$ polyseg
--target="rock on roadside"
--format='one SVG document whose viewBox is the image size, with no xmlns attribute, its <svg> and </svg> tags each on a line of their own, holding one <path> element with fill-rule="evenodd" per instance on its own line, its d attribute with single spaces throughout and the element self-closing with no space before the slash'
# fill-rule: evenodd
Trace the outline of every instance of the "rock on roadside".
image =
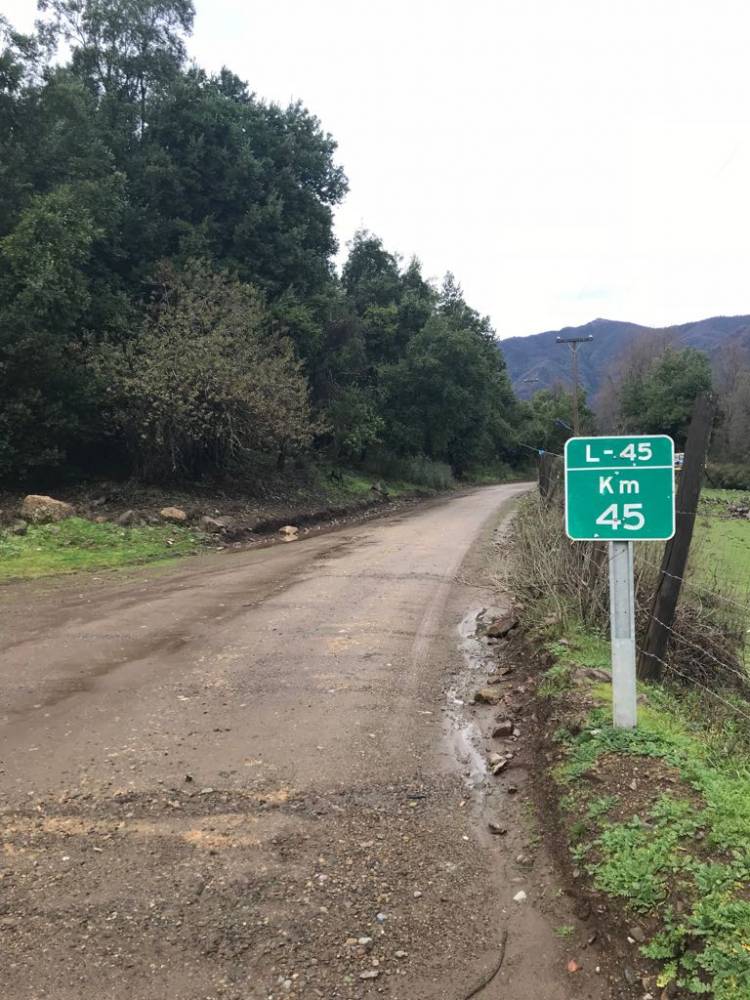
<svg viewBox="0 0 750 1000">
<path fill-rule="evenodd" d="M 291 525 L 287 525 L 279 529 L 279 534 L 284 541 L 292 541 L 297 540 L 299 532 L 299 528 Z"/>
<path fill-rule="evenodd" d="M 118 517 L 116 522 L 118 526 L 125 527 L 132 526 L 139 523 L 141 520 L 140 516 L 135 510 L 127 510 Z"/>
<path fill-rule="evenodd" d="M 35 524 L 41 524 L 58 522 L 75 515 L 75 510 L 72 505 L 45 495 L 27 495 L 23 501 L 20 512 L 22 518 Z"/>
<path fill-rule="evenodd" d="M 489 638 L 505 638 L 519 623 L 519 616 L 514 612 L 507 612 L 492 622 L 487 629 L 486 634 Z"/>
<path fill-rule="evenodd" d="M 180 508 L 176 507 L 166 507 L 160 510 L 159 515 L 163 520 L 176 524 L 184 524 L 188 520 L 186 512 Z"/>
<path fill-rule="evenodd" d="M 229 525 L 225 519 L 215 518 L 204 514 L 199 521 L 199 526 L 201 530 L 209 534 L 217 534 L 226 531 Z"/>
<path fill-rule="evenodd" d="M 498 705 L 502 696 L 495 688 L 487 687 L 477 691 L 474 696 L 474 702 L 479 704 Z"/>
</svg>

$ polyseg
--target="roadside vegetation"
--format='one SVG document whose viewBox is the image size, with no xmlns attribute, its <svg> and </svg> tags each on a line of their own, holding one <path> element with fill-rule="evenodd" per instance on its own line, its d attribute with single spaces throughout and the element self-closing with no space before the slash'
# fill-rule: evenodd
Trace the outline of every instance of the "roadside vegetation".
<svg viewBox="0 0 750 1000">
<path fill-rule="evenodd" d="M 526 621 L 547 665 L 537 683 L 546 739 L 554 753 L 551 768 L 561 828 L 567 837 L 571 867 L 632 941 L 633 952 L 640 955 L 645 991 L 654 995 L 709 996 L 724 1000 L 750 997 L 750 703 L 743 648 L 750 615 L 736 600 L 737 590 L 708 590 L 706 569 L 713 564 L 713 550 L 705 547 L 726 538 L 726 565 L 736 581 L 747 575 L 747 562 L 736 556 L 735 520 L 702 517 L 688 583 L 680 605 L 665 686 L 639 685 L 639 725 L 633 733 L 614 729 L 611 720 L 610 658 L 606 609 L 606 564 L 592 544 L 570 543 L 562 533 L 562 511 L 531 496 L 524 502 L 517 524 L 513 584 L 525 604 Z M 639 632 L 645 627 L 655 580 L 650 564 L 656 554 L 639 548 L 638 582 Z M 708 493 L 703 506 L 713 511 L 741 502 L 740 498 Z"/>
<path fill-rule="evenodd" d="M 27 579 L 87 570 L 100 570 L 167 559 L 196 552 L 201 544 L 201 538 L 195 531 L 176 525 L 150 525 L 123 527 L 110 523 L 97 523 L 74 516 L 56 524 L 30 525 L 22 537 L 0 531 L 0 582 L 15 579 Z"/>
<path fill-rule="evenodd" d="M 696 521 L 689 570 L 694 580 L 714 590 L 718 588 L 722 594 L 748 606 L 750 595 L 750 516 L 750 492 L 739 490 L 705 489 L 702 495 L 698 517 Z"/>
<path fill-rule="evenodd" d="M 546 409 L 516 399 L 491 321 L 471 306 L 451 272 L 438 281 L 425 278 L 418 258 L 402 258 L 368 230 L 355 233 L 342 268 L 335 267 L 334 212 L 349 190 L 334 138 L 301 102 L 284 107 L 262 100 L 228 69 L 210 75 L 188 60 L 186 46 L 196 13 L 188 0 L 39 0 L 36 30 L 22 35 L 0 15 L 0 415 L 0 580 L 136 563 L 243 537 L 264 519 L 321 519 L 354 505 L 510 478 L 524 471 L 547 421 Z M 74 505 L 77 520 L 47 526 L 18 524 L 19 507 L 25 494 L 50 494 Z M 160 508 L 176 505 L 186 508 L 185 528 L 177 530 L 158 522 Z M 199 531 L 206 516 L 223 524 Z"/>
<path fill-rule="evenodd" d="M 533 408 L 515 398 L 491 322 L 470 305 L 454 275 L 428 281 L 417 258 L 403 259 L 366 230 L 355 234 L 339 274 L 332 215 L 349 190 L 334 139 L 300 102 L 284 107 L 261 100 L 227 68 L 212 76 L 187 60 L 186 45 L 196 14 L 191 0 L 130 0 L 125 18 L 120 0 L 38 0 L 39 21 L 33 34 L 23 36 L 0 16 L 0 142 L 4 175 L 0 196 L 0 476 L 5 484 L 40 493 L 101 477 L 176 484 L 246 480 L 257 489 L 279 472 L 293 480 L 311 464 L 357 470 L 364 475 L 440 488 L 453 478 L 487 480 L 529 459 L 523 443 L 538 436 Z"/>
</svg>

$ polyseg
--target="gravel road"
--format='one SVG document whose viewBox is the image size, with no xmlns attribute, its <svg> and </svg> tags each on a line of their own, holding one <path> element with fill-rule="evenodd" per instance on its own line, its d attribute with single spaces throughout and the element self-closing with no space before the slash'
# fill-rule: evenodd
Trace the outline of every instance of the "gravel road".
<svg viewBox="0 0 750 1000">
<path fill-rule="evenodd" d="M 342 531 L 259 550 L 204 556 L 163 567 L 3 587 L 0 592 L 0 990 L 3 1000 L 179 1000 L 388 997 L 392 1000 L 463 1000 L 497 963 L 507 930 L 506 961 L 481 1000 L 602 1000 L 609 995 L 593 949 L 573 956 L 561 927 L 577 926 L 533 831 L 519 770 L 517 795 L 487 794 L 480 721 L 460 715 L 475 669 L 463 654 L 458 627 L 486 604 L 494 540 L 523 484 L 484 488 Z M 488 809 L 509 828 L 506 837 L 487 834 Z M 565 970 L 571 956 L 583 965 L 574 976 Z"/>
</svg>

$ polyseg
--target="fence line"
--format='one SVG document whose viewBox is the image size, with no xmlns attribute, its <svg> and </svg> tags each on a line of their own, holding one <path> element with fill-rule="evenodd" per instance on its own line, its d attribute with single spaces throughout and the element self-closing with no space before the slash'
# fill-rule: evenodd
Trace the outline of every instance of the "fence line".
<svg viewBox="0 0 750 1000">
<path fill-rule="evenodd" d="M 675 673 L 683 679 L 701 689 L 707 694 L 712 697 L 737 714 L 750 721 L 750 713 L 745 712 L 738 706 L 723 697 L 717 692 L 703 684 L 696 679 L 686 674 L 674 665 L 666 662 L 655 654 L 647 652 L 639 647 L 637 647 L 639 653 L 658 662 L 664 667 L 667 672 Z"/>
<path fill-rule="evenodd" d="M 750 604 L 741 604 L 704 585 L 694 583 L 684 577 L 679 576 L 662 569 L 656 564 L 639 556 L 640 561 L 663 575 L 679 581 L 689 589 L 705 592 L 718 600 L 725 602 L 732 605 L 750 616 Z"/>
<path fill-rule="evenodd" d="M 677 632 L 674 628 L 668 626 L 654 615 L 651 615 L 649 619 L 655 621 L 669 632 L 677 640 L 687 646 L 697 650 L 703 655 L 707 656 L 720 667 L 735 675 L 746 685 L 750 684 L 750 677 L 745 673 L 739 670 L 735 667 L 721 660 L 712 653 L 706 648 L 698 645 Z"/>
<path fill-rule="evenodd" d="M 731 683 L 730 679 L 735 677 L 738 691 L 744 699 L 750 687 L 750 674 L 723 660 L 710 649 L 683 634 L 683 629 L 669 626 L 641 604 L 641 609 L 649 613 L 648 621 L 655 621 L 668 633 L 670 640 L 685 650 L 701 654 L 693 658 L 707 671 L 707 679 L 712 671 L 705 661 L 710 661 L 723 671 L 725 679 Z M 711 599 L 740 613 L 746 620 L 750 632 L 750 602 L 744 603 L 720 593 L 707 585 L 698 583 L 663 569 L 655 563 L 639 556 L 638 562 L 666 577 L 680 582 L 686 590 L 695 594 L 700 602 L 710 603 Z M 700 689 L 730 710 L 750 722 L 750 714 L 674 663 L 669 663 L 653 653 L 649 653 L 637 646 L 640 654 L 659 663 L 667 672 Z M 582 586 L 588 589 L 592 606 L 608 620 L 610 613 L 596 587 L 592 586 L 593 580 L 591 573 L 585 574 L 582 565 L 574 575 Z M 702 503 L 694 510 L 676 510 L 679 515 L 717 520 L 724 522 L 735 520 L 727 511 L 712 511 Z M 738 541 L 741 546 L 750 548 L 750 544 Z M 590 560 L 585 560 L 587 569 L 591 571 Z M 736 584 L 741 593 L 743 586 L 738 580 Z M 563 457 L 553 452 L 546 452 L 558 458 Z M 673 645 L 673 655 L 679 655 Z M 728 651 L 726 655 L 735 655 Z"/>
</svg>

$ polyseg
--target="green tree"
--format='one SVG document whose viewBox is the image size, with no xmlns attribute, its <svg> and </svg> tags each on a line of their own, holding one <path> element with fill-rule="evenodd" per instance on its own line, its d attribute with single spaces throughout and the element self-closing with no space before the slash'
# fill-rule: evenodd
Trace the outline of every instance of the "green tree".
<svg viewBox="0 0 750 1000">
<path fill-rule="evenodd" d="M 380 413 L 374 393 L 365 388 L 353 386 L 341 386 L 336 389 L 328 403 L 326 415 L 329 424 L 333 455 L 336 460 L 348 463 L 356 463 L 364 458 L 368 450 L 373 446 L 381 443 L 385 422 Z"/>
<path fill-rule="evenodd" d="M 176 477 L 200 478 L 206 472 L 223 475 L 233 468 L 251 469 L 257 453 L 275 456 L 281 466 L 287 457 L 309 446 L 316 430 L 311 417 L 307 384 L 290 341 L 275 333 L 263 296 L 251 287 L 195 264 L 181 274 L 166 274 L 155 311 L 140 334 L 122 346 L 103 346 L 93 367 L 106 386 L 113 427 L 124 435 L 140 474 L 153 479 Z"/>
<path fill-rule="evenodd" d="M 500 354 L 495 344 L 480 337 L 473 330 L 454 326 L 445 316 L 435 315 L 409 343 L 404 357 L 386 373 L 387 402 L 386 407 L 387 437 L 402 454 L 421 454 L 448 463 L 459 475 L 476 463 L 492 461 L 503 456 L 516 443 L 511 423 L 515 403 Z"/>
<path fill-rule="evenodd" d="M 303 297 L 319 292 L 331 279 L 330 257 L 338 249 L 333 233 L 332 207 L 342 199 L 348 187 L 342 169 L 334 163 L 335 143 L 321 128 L 318 120 L 297 103 L 285 109 L 258 101 L 237 78 L 226 72 L 213 78 L 198 70 L 190 70 L 151 103 L 148 129 L 139 148 L 133 151 L 129 167 L 133 197 L 139 208 L 132 237 L 150 262 L 171 256 L 184 260 L 197 253 L 227 263 L 244 279 L 275 297 L 288 291 Z"/>
<path fill-rule="evenodd" d="M 145 128 L 148 98 L 152 92 L 173 79 L 186 59 L 185 37 L 191 30 L 195 13 L 193 0 L 38 0 L 39 10 L 48 14 L 47 25 L 73 49 L 72 70 L 109 103 L 112 110 L 126 106 L 137 109 L 141 134 Z"/>
<path fill-rule="evenodd" d="M 646 369 L 629 370 L 623 373 L 619 394 L 621 420 L 624 431 L 632 433 L 664 433 L 673 437 L 678 448 L 684 447 L 694 402 L 697 396 L 710 391 L 712 384 L 711 368 L 707 356 L 702 352 L 692 348 L 678 350 L 668 346 Z"/>
<path fill-rule="evenodd" d="M 96 332 L 87 323 L 95 315 L 103 318 L 109 308 L 115 314 L 124 306 L 110 296 L 110 287 L 98 288 L 96 256 L 108 226 L 116 224 L 119 185 L 116 177 L 101 188 L 88 183 L 76 186 L 62 185 L 47 194 L 36 196 L 22 213 L 14 230 L 0 241 L 0 425 L 3 429 L 0 463 L 6 473 L 20 477 L 58 465 L 98 434 L 97 398 L 83 360 L 88 341 Z"/>
<path fill-rule="evenodd" d="M 571 393 L 565 391 L 560 385 L 549 389 L 539 390 L 527 401 L 520 404 L 520 427 L 519 434 L 523 443 L 529 447 L 561 454 L 566 440 L 572 435 L 571 416 L 573 399 Z M 582 434 L 592 434 L 595 430 L 594 415 L 587 403 L 585 391 L 579 388 L 578 406 Z"/>
</svg>

